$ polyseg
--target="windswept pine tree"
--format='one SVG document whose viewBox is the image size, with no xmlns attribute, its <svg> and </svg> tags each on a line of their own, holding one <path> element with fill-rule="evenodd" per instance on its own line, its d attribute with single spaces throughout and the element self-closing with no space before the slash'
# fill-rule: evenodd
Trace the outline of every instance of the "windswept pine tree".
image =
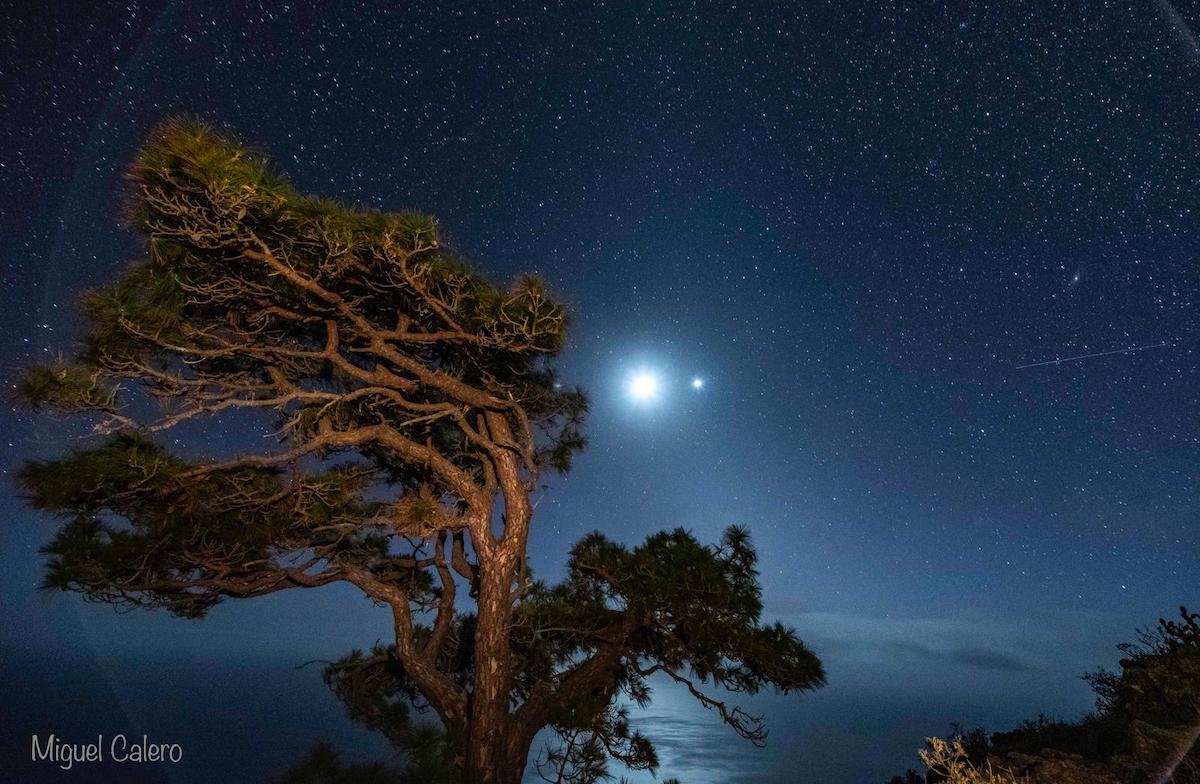
<svg viewBox="0 0 1200 784">
<path fill-rule="evenodd" d="M 567 744 L 549 757 L 563 765 L 596 764 L 598 755 L 646 770 L 657 765 L 651 741 L 631 728 L 620 699 L 646 704 L 654 673 L 677 683 L 749 741 L 763 742 L 763 722 L 725 701 L 723 692 L 803 691 L 823 684 L 822 664 L 787 627 L 763 624 L 754 550 L 744 529 L 730 528 L 717 545 L 704 545 L 683 529 L 658 533 L 631 549 L 594 532 L 575 545 L 561 585 L 535 582 L 525 561 L 534 510 L 531 495 L 549 472 L 565 472 L 584 443 L 585 395 L 558 383 L 551 362 L 565 343 L 569 314 L 534 277 L 498 289 L 445 248 L 430 216 L 370 212 L 299 194 L 257 154 L 200 125 L 172 120 L 155 131 L 129 171 L 128 219 L 145 237 L 145 256 L 82 303 L 89 327 L 74 360 L 28 370 L 21 392 L 34 408 L 93 417 L 96 441 L 55 460 L 28 463 L 20 478 L 33 504 L 65 520 L 50 547 L 46 585 L 117 605 L 162 608 L 188 619 L 202 616 L 223 600 L 348 582 L 391 612 L 390 644 L 349 656 L 327 669 L 326 678 L 355 719 L 383 733 L 418 766 L 450 781 L 515 784 L 521 780 L 536 733 L 550 726 Z M 183 458 L 164 446 L 215 414 L 263 417 L 279 437 L 260 453 Z M 436 713 L 441 729 L 413 719 L 413 705 Z"/>
</svg>

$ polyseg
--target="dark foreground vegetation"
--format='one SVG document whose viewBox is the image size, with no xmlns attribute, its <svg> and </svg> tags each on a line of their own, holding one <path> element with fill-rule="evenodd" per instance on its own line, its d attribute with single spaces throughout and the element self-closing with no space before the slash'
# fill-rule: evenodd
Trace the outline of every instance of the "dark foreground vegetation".
<svg viewBox="0 0 1200 784">
<path fill-rule="evenodd" d="M 1034 784 L 1200 784 L 1200 748 L 1196 745 L 1200 727 L 1200 615 L 1181 607 L 1178 620 L 1160 619 L 1156 627 L 1140 633 L 1138 641 L 1119 646 L 1123 654 L 1117 672 L 1101 670 L 1084 675 L 1096 693 L 1096 710 L 1077 721 L 1062 721 L 1040 716 L 1006 732 L 988 733 L 980 728 L 955 734 L 948 742 L 935 738 L 921 755 L 930 771 L 925 776 L 913 770 L 892 779 L 888 784 L 1003 784 L 1028 781 Z"/>
</svg>

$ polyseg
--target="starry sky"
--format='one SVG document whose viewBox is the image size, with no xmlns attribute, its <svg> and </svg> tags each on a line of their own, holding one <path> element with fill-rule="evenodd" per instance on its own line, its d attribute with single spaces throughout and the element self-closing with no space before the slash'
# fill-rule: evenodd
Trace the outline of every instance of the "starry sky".
<svg viewBox="0 0 1200 784">
<path fill-rule="evenodd" d="M 793 625 L 826 662 L 830 685 L 814 695 L 750 699 L 773 727 L 766 750 L 746 747 L 711 716 L 665 686 L 640 722 L 659 741 L 664 773 L 694 784 L 880 781 L 912 765 L 922 738 L 960 722 L 1001 730 L 1039 712 L 1074 719 L 1092 705 L 1082 672 L 1116 662 L 1115 644 L 1182 603 L 1200 606 L 1198 357 L 1200 116 L 1200 6 L 1179 2 L 900 3 L 827 1 L 796 4 L 580 3 L 372 3 L 18 3 L 0 34 L 0 336 L 6 385 L 23 364 L 70 351 L 79 292 L 110 279 L 139 248 L 114 206 L 122 170 L 161 117 L 186 112 L 223 126 L 271 155 L 301 189 L 384 209 L 412 207 L 437 215 L 453 245 L 498 280 L 533 269 L 573 306 L 577 318 L 561 373 L 591 391 L 590 448 L 539 502 L 532 552 L 538 576 L 555 579 L 571 543 L 594 528 L 631 543 L 662 527 L 684 526 L 711 540 L 729 523 L 747 524 L 760 553 L 766 615 Z M 185 745 L 187 763 L 139 773 L 139 781 L 206 782 L 223 769 L 259 781 L 325 738 L 361 760 L 386 756 L 382 741 L 350 725 L 306 659 L 335 657 L 387 635 L 387 618 L 352 591 L 332 587 L 225 605 L 202 622 L 129 614 L 35 591 L 53 522 L 25 509 L 8 480 L 0 491 L 0 644 L 4 649 L 1 760 L 33 781 L 61 779 L 27 765 L 29 734 L 145 733 Z M 74 444 L 80 429 L 29 415 L 6 402 L 0 420 L 3 471 Z M 190 442 L 198 449 L 237 441 L 237 424 L 214 420 Z M 627 386 L 641 370 L 659 378 L 658 399 L 636 403 Z M 1136 347 L 1141 351 L 1022 366 Z"/>
</svg>

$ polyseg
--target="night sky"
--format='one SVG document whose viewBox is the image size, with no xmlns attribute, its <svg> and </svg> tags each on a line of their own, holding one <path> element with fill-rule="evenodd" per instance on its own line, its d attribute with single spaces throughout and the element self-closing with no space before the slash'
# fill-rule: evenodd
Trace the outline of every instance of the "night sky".
<svg viewBox="0 0 1200 784">
<path fill-rule="evenodd" d="M 1199 605 L 1200 403 L 1200 212 L 1195 207 L 1200 165 L 1200 6 L 1151 2 L 837 3 L 797 4 L 535 3 L 484 9 L 465 4 L 355 4 L 39 3 L 11 12 L 0 34 L 0 325 L 6 386 L 22 364 L 68 352 L 80 328 L 74 307 L 81 290 L 108 280 L 138 251 L 138 239 L 117 224 L 121 173 L 153 125 L 167 114 L 194 113 L 268 152 L 301 189 L 385 209 L 412 207 L 437 215 L 450 242 L 496 280 L 534 269 L 575 308 L 575 324 L 562 375 L 591 392 L 590 449 L 540 499 L 532 544 L 536 574 L 554 580 L 573 541 L 595 528 L 630 544 L 663 527 L 685 526 L 710 541 L 729 523 L 747 524 L 759 550 L 767 616 L 792 624 L 825 661 L 830 685 L 811 696 L 749 700 L 773 727 L 766 750 L 754 750 L 682 696 L 665 687 L 640 725 L 659 742 L 664 774 L 694 784 L 811 782 L 869 784 L 914 766 L 921 740 L 958 722 L 1002 730 L 1040 712 L 1074 719 L 1092 706 L 1081 672 L 1116 663 L 1116 644 L 1181 604 Z M 8 479 L 0 491 L 1 762 L 31 781 L 66 779 L 28 770 L 29 735 L 54 731 L 68 739 L 141 732 L 185 745 L 188 762 L 137 779 L 202 784 L 224 769 L 251 782 L 278 771 L 323 738 L 360 760 L 387 756 L 383 741 L 351 726 L 307 659 L 336 657 L 387 636 L 388 617 L 349 588 L 294 592 L 222 607 L 200 623 L 110 609 L 35 591 L 53 521 L 27 510 Z M 0 423 L 6 477 L 24 458 L 60 454 L 83 430 L 18 411 L 6 400 Z M 200 453 L 249 440 L 239 423 L 210 420 L 186 445 Z M 638 371 L 659 379 L 656 400 L 632 401 L 627 385 Z M 1149 345 L 1142 350 L 1019 369 L 1033 363 Z"/>
</svg>

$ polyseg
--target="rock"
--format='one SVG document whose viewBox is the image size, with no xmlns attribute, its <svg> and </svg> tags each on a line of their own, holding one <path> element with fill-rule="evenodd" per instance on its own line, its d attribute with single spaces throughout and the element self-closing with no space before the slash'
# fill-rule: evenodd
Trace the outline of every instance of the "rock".
<svg viewBox="0 0 1200 784">
<path fill-rule="evenodd" d="M 1048 749 L 1037 755 L 1011 753 L 993 762 L 993 767 L 1007 769 L 1014 773 L 1019 780 L 1026 779 L 1032 784 L 1133 784 L 1127 780 L 1119 777 L 1104 764 L 1088 760 L 1078 755 Z"/>
</svg>

